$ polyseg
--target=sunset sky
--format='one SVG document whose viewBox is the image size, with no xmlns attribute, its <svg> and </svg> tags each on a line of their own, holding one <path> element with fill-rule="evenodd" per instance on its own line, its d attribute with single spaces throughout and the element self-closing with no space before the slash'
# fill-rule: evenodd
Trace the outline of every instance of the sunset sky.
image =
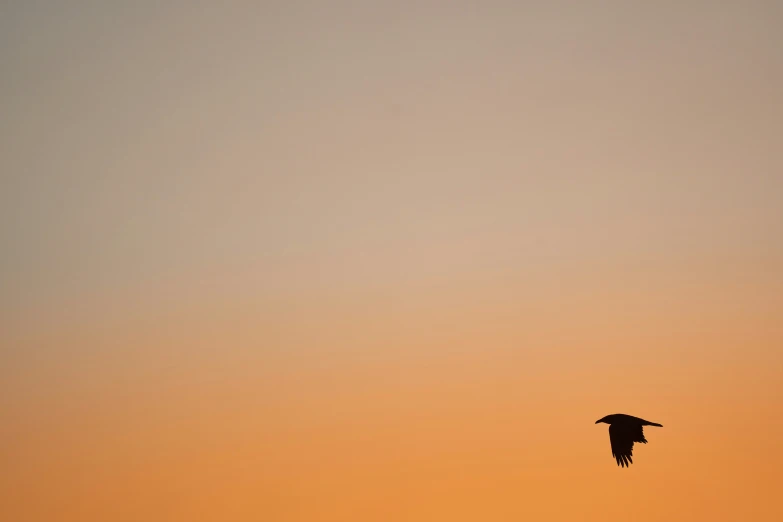
<svg viewBox="0 0 783 522">
<path fill-rule="evenodd" d="M 783 2 L 481 1 L 266 2 L 7 0 L 0 3 L 0 520 L 11 522 L 213 522 L 778 521 L 783 520 L 783 28 Z M 645 430 L 649 445 L 637 444 L 630 469 L 617 468 L 601 416 L 623 412 L 665 425 Z"/>
</svg>

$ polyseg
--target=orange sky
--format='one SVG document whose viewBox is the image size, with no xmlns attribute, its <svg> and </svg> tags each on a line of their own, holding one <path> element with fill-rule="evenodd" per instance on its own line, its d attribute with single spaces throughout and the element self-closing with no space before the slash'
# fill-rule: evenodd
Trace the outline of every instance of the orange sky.
<svg viewBox="0 0 783 522">
<path fill-rule="evenodd" d="M 3 521 L 400 521 L 781 520 L 783 445 L 783 59 L 782 9 L 773 2 L 698 3 L 540 2 L 309 4 L 294 2 L 156 7 L 75 1 L 69 7 L 11 0 L 0 7 L 0 511 Z M 601 417 L 619 411 L 664 424 L 645 431 L 650 444 L 637 446 L 630 470 L 616 467 Z"/>
</svg>

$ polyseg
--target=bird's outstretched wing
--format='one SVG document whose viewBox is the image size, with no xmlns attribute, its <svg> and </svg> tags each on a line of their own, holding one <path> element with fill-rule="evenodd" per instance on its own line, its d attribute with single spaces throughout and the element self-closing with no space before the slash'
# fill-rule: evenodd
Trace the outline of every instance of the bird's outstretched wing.
<svg viewBox="0 0 783 522">
<path fill-rule="evenodd" d="M 631 425 L 611 424 L 609 428 L 610 441 L 613 455 L 617 462 L 618 466 L 626 467 L 633 463 L 632 458 L 632 453 L 634 442 L 647 443 L 643 433 L 643 427 L 638 424 Z"/>
</svg>

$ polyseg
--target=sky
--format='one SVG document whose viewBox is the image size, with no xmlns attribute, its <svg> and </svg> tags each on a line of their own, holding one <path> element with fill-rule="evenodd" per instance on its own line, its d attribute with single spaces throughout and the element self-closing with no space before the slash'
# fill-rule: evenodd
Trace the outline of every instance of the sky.
<svg viewBox="0 0 783 522">
<path fill-rule="evenodd" d="M 0 517 L 10 521 L 428 521 L 782 520 L 783 424 L 783 4 L 773 1 L 681 2 L 426 2 L 155 2 L 6 0 L 0 7 Z M 650 444 L 636 444 L 632 467 L 620 470 L 612 458 L 606 426 L 593 423 L 609 413 L 629 413 L 664 425 L 644 431 Z"/>
</svg>

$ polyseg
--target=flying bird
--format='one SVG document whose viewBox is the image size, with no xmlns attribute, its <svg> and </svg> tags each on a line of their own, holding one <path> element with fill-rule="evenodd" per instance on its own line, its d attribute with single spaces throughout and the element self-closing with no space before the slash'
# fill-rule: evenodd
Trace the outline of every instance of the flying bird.
<svg viewBox="0 0 783 522">
<path fill-rule="evenodd" d="M 647 443 L 643 431 L 643 426 L 650 426 L 663 427 L 661 424 L 655 423 L 639 418 L 624 414 L 612 414 L 599 419 L 596 423 L 605 423 L 609 424 L 609 434 L 613 457 L 616 459 L 618 466 L 626 467 L 633 463 L 632 458 L 632 453 L 634 442 Z"/>
</svg>

